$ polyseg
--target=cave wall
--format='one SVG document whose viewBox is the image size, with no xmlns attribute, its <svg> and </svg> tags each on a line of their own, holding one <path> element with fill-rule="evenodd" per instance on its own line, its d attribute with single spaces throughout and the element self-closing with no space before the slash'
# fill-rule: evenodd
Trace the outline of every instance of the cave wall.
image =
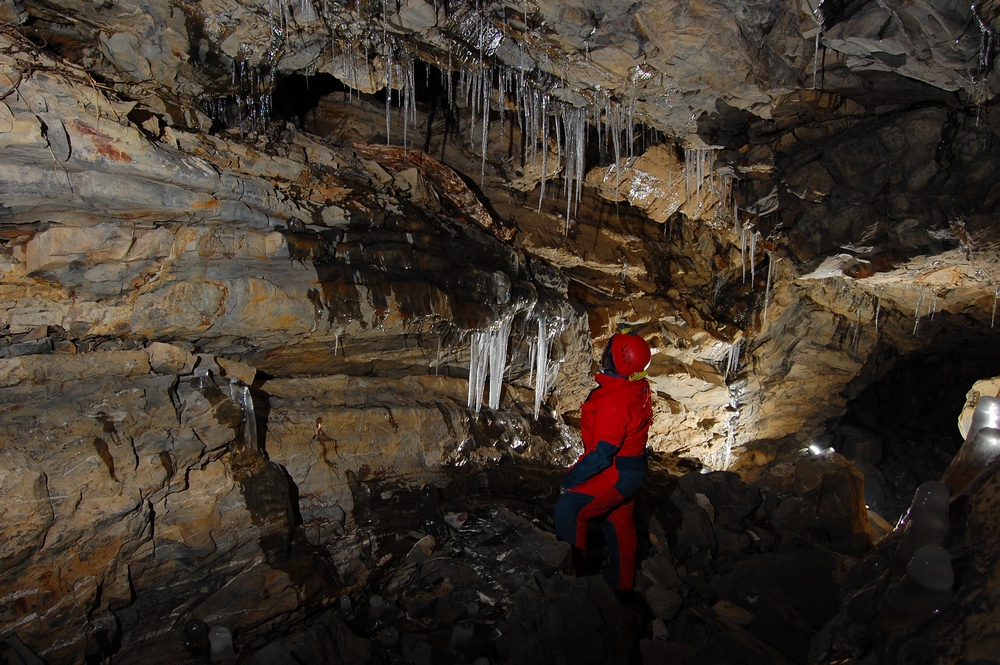
<svg viewBox="0 0 1000 665">
<path fill-rule="evenodd" d="M 212 2 L 174 4 L 3 0 L 0 4 L 0 251 L 5 494 L 16 498 L 0 571 L 0 596 L 12 600 L 1 629 L 23 636 L 51 662 L 72 662 L 83 650 L 140 649 L 194 613 L 261 634 L 377 574 L 379 561 L 354 499 L 386 482 L 412 486 L 435 481 L 448 465 L 521 458 L 566 464 L 579 449 L 573 425 L 601 348 L 620 320 L 634 322 L 653 348 L 654 447 L 706 467 L 753 474 L 826 432 L 863 388 L 880 377 L 879 355 L 993 340 L 997 297 L 994 66 L 979 50 L 992 33 L 959 5 L 932 8 L 939 30 L 913 19 L 913 8 L 869 5 L 847 17 L 765 3 L 616 6 L 542 2 L 511 13 L 499 5 L 401 3 L 392 13 L 373 6 Z M 469 406 L 472 347 L 499 330 L 509 346 L 498 408 Z M 296 117 L 281 117 L 271 93 L 283 77 L 331 75 L 342 85 Z M 230 378 L 249 386 L 256 404 L 260 451 L 248 444 Z M 416 71 L 440 79 L 434 95 L 417 90 Z M 246 596 L 279 599 L 236 616 Z M 143 623 L 155 614 L 171 626 Z"/>
</svg>

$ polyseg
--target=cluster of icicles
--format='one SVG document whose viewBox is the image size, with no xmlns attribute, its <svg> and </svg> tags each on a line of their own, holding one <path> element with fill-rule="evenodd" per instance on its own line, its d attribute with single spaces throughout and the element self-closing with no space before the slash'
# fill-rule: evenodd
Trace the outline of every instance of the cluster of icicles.
<svg viewBox="0 0 1000 665">
<path fill-rule="evenodd" d="M 441 31 L 453 36 L 439 72 L 450 111 L 467 111 L 470 143 L 480 148 L 484 172 L 492 123 L 499 121 L 501 139 L 508 130 L 509 115 L 513 115 L 523 140 L 524 167 L 540 171 L 539 210 L 545 198 L 549 174 L 563 172 L 567 227 L 581 196 L 587 144 L 593 125 L 601 155 L 616 162 L 631 157 L 638 138 L 650 145 L 665 140 L 661 133 L 649 130 L 637 131 L 635 112 L 638 90 L 655 75 L 644 64 L 634 68 L 624 94 L 615 97 L 607 90 L 590 91 L 586 99 L 557 77 L 539 72 L 519 39 L 520 63 L 502 63 L 495 54 L 509 36 L 505 22 L 496 22 L 478 6 L 464 6 L 447 16 L 440 16 Z M 337 2 L 302 0 L 293 6 L 273 2 L 270 12 L 272 40 L 263 56 L 243 46 L 233 66 L 233 94 L 206 102 L 205 109 L 212 118 L 245 131 L 259 131 L 266 125 L 274 83 L 274 74 L 290 25 L 323 17 L 331 28 L 331 45 L 346 67 L 342 80 L 349 86 L 371 79 L 376 58 L 381 60 L 384 79 L 379 81 L 386 93 L 385 109 L 387 141 L 400 140 L 405 147 L 410 143 L 410 125 L 416 122 L 415 94 L 417 82 L 415 67 L 418 58 L 412 48 L 385 28 L 390 17 L 390 2 L 382 3 L 381 12 L 369 10 L 368 22 L 339 26 Z M 392 128 L 393 109 L 398 108 L 403 127 Z M 436 11 L 448 13 L 447 3 L 436 7 Z"/>
<path fill-rule="evenodd" d="M 534 388 L 534 418 L 538 418 L 546 394 L 557 378 L 559 362 L 549 363 L 551 341 L 562 331 L 566 324 L 561 318 L 549 315 L 533 307 L 527 309 L 513 308 L 503 313 L 489 328 L 470 332 L 470 364 L 468 388 L 468 406 L 478 413 L 482 407 L 488 380 L 487 408 L 498 409 L 502 395 L 503 379 L 508 367 L 508 347 L 515 319 L 526 311 L 525 323 L 529 325 L 533 322 L 535 335 L 527 339 L 529 346 L 529 382 Z"/>
<path fill-rule="evenodd" d="M 449 51 L 447 68 L 440 70 L 442 88 L 451 111 L 462 109 L 468 114 L 469 143 L 479 148 L 481 159 L 481 178 L 485 173 L 492 127 L 502 140 L 511 129 L 507 123 L 514 123 L 523 141 L 522 160 L 526 168 L 541 173 L 538 210 L 545 200 L 550 174 L 561 172 L 566 202 L 565 218 L 568 227 L 582 194 L 587 145 L 593 125 L 601 153 L 617 163 L 623 158 L 630 158 L 637 138 L 634 94 L 625 102 L 617 101 L 605 92 L 592 98 L 587 105 L 576 105 L 559 98 L 568 89 L 563 82 L 533 70 L 529 60 L 521 67 L 488 62 L 465 54 L 455 59 Z M 415 99 L 415 55 L 392 36 L 386 36 L 380 52 L 385 64 L 386 116 L 387 141 L 401 140 L 404 147 L 409 145 L 409 125 L 416 122 Z M 393 96 L 402 116 L 402 127 L 392 134 Z M 353 67 L 359 60 L 350 45 L 347 60 Z M 362 67 L 368 67 L 367 58 L 360 61 Z M 358 72 L 347 77 L 356 80 Z M 457 64 L 457 74 L 451 69 Z"/>
</svg>

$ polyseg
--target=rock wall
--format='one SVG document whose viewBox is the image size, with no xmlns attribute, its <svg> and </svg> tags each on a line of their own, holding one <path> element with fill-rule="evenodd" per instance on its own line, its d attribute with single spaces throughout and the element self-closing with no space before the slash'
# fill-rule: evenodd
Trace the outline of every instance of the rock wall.
<svg viewBox="0 0 1000 665">
<path fill-rule="evenodd" d="M 787 457 L 829 434 L 853 398 L 907 354 L 960 351 L 970 339 L 983 349 L 991 342 L 997 302 L 995 121 L 989 114 L 997 85 L 991 6 L 827 6 L 698 2 L 676 7 L 593 6 L 579 2 L 472 5 L 202 2 L 80 3 L 73 0 L 0 0 L 0 355 L 3 397 L 3 489 L 16 499 L 0 565 L 1 633 L 18 633 L 54 662 L 148 649 L 188 616 L 230 622 L 248 635 L 263 635 L 377 575 L 381 565 L 368 520 L 373 495 L 387 508 L 453 465 L 519 457 L 565 464 L 578 450 L 573 424 L 600 349 L 620 321 L 632 321 L 653 346 L 654 449 L 706 467 L 771 478 L 781 489 L 816 480 Z M 248 386 L 258 417 L 248 418 L 241 385 Z M 865 533 L 869 525 L 853 514 L 847 533 Z M 850 496 L 857 500 L 858 474 L 848 470 Z M 284 96 L 298 76 L 307 92 Z"/>
</svg>

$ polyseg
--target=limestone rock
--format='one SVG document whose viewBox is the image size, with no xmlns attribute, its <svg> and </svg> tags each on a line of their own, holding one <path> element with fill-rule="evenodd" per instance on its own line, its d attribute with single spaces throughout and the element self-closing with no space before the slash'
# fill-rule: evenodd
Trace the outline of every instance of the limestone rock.
<svg viewBox="0 0 1000 665">
<path fill-rule="evenodd" d="M 189 374 L 193 371 L 197 358 L 189 352 L 174 345 L 158 342 L 152 342 L 147 347 L 150 367 L 153 371 L 163 374 L 175 374 L 180 375 Z"/>
</svg>

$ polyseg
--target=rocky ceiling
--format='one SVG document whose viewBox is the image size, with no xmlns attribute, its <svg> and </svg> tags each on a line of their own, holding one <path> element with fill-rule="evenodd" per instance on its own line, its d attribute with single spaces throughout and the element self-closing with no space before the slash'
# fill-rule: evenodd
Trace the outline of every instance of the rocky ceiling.
<svg viewBox="0 0 1000 665">
<path fill-rule="evenodd" d="M 345 340 L 365 370 L 396 377 L 440 360 L 388 359 L 404 343 L 382 326 L 357 336 L 366 315 L 344 301 L 344 266 L 368 263 L 370 277 L 389 285 L 404 235 L 387 238 L 389 255 L 372 256 L 372 242 L 339 243 L 345 230 L 401 208 L 375 189 L 397 189 L 391 198 L 486 227 L 510 248 L 506 265 L 552 266 L 560 327 L 573 318 L 566 307 L 583 306 L 598 345 L 618 319 L 641 321 L 662 351 L 655 364 L 661 412 L 658 446 L 705 460 L 732 444 L 818 433 L 877 372 L 873 358 L 989 335 L 994 323 L 996 167 L 994 98 L 1000 86 L 993 60 L 993 3 L 779 3 L 397 2 L 6 2 L 4 221 L 9 248 L 26 247 L 25 275 L 75 293 L 77 308 L 106 307 L 115 295 L 114 313 L 7 314 L 8 331 L 21 334 L 41 323 L 59 325 L 73 340 L 112 334 L 136 340 L 187 341 L 199 350 L 226 353 L 280 376 L 317 369 L 316 351 Z M 326 276 L 296 277 L 328 284 L 304 304 L 340 322 L 321 335 L 311 319 L 268 332 L 269 323 L 164 326 L 155 314 L 163 295 L 149 280 L 163 262 L 155 256 L 104 271 L 100 287 L 92 253 L 82 273 L 73 250 L 51 244 L 83 221 L 97 235 L 61 239 L 80 255 L 111 242 L 134 242 L 136 224 L 159 226 L 157 243 L 169 243 L 163 222 L 209 222 L 237 235 L 250 230 L 267 235 L 266 256 L 317 259 Z M 434 297 L 411 285 L 401 308 L 444 343 L 447 355 L 457 334 L 498 320 L 511 274 L 500 280 L 490 312 L 441 314 L 429 300 L 446 297 L 448 264 L 437 256 Z M 561 414 L 572 411 L 587 382 L 583 366 L 555 394 Z M 221 298 L 182 278 L 167 301 Z M 270 277 L 243 300 L 266 299 L 288 267 L 269 262 Z M 353 147 L 359 142 L 418 148 L 422 153 Z M 387 307 L 362 296 L 379 319 Z M 494 274 L 502 266 L 482 264 L 469 269 Z M 444 230 L 422 229 L 431 246 Z"/>
<path fill-rule="evenodd" d="M 366 477 L 388 470 L 419 483 L 444 464 L 519 456 L 564 462 L 572 456 L 574 414 L 589 388 L 596 351 L 621 320 L 635 323 L 652 344 L 656 418 L 651 445 L 708 467 L 740 469 L 748 478 L 774 458 L 826 440 L 858 395 L 870 414 L 872 387 L 908 357 L 945 358 L 917 365 L 948 368 L 932 380 L 972 381 L 992 366 L 1000 275 L 995 217 L 1000 198 L 994 3 L 954 2 L 594 2 L 590 0 L 396 2 L 111 0 L 101 2 L 0 0 L 0 385 L 4 436 L 0 487 L 16 500 L 0 561 L 23 591 L 4 592 L 17 606 L 1 616 L 7 628 L 29 626 L 50 662 L 68 662 L 102 630 L 134 645 L 155 637 L 142 616 L 224 615 L 243 587 L 190 572 L 274 552 L 254 537 L 294 518 L 269 498 L 295 487 L 300 522 L 314 544 L 343 535 Z M 349 530 L 334 554 L 347 586 L 364 579 L 355 562 L 366 535 Z M 294 573 L 247 566 L 251 587 L 281 596 Z M 173 573 L 182 577 L 176 596 L 141 594 Z M 86 563 L 74 558 L 73 545 L 103 528 Z M 248 446 L 247 422 L 259 422 L 265 454 Z M 246 625 L 263 625 L 274 617 L 261 610 Z"/>
</svg>

